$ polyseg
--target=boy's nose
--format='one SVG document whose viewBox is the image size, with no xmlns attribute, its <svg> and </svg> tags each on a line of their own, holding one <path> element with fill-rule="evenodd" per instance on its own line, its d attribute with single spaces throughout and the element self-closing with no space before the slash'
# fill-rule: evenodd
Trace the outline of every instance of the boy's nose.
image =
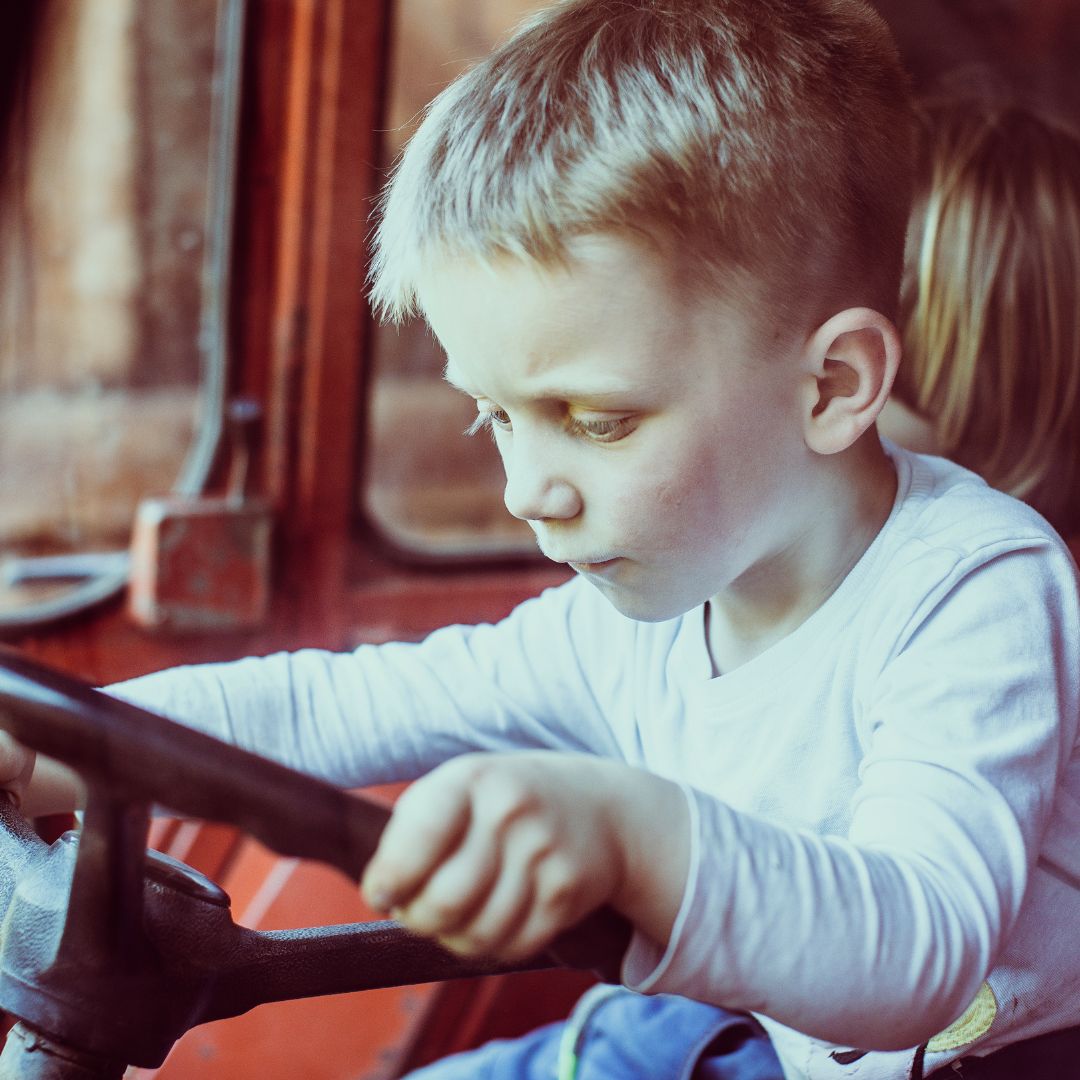
<svg viewBox="0 0 1080 1080">
<path fill-rule="evenodd" d="M 542 453 L 527 453 L 516 447 L 502 456 L 506 477 L 504 501 L 510 513 L 517 518 L 528 521 L 549 520 L 567 520 L 576 517 L 581 512 L 581 497 L 576 487 L 556 471 Z"/>
</svg>

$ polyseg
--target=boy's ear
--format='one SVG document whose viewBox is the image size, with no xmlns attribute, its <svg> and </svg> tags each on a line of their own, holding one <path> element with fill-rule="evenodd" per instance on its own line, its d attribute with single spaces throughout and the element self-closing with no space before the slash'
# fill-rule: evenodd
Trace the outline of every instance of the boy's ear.
<svg viewBox="0 0 1080 1080">
<path fill-rule="evenodd" d="M 885 316 L 870 308 L 850 308 L 833 315 L 810 336 L 804 353 L 805 373 L 803 412 L 804 437 L 808 447 L 819 454 L 833 454 L 848 448 L 875 422 L 891 390 L 900 359 L 901 345 L 897 328 Z"/>
</svg>

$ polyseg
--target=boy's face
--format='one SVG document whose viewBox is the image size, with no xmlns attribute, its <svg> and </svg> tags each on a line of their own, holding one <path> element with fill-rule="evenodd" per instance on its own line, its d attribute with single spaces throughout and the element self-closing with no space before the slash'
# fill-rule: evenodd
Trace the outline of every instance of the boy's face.
<svg viewBox="0 0 1080 1080">
<path fill-rule="evenodd" d="M 645 245 L 606 235 L 574 242 L 569 267 L 548 269 L 507 257 L 490 266 L 458 259 L 433 266 L 420 283 L 420 303 L 448 355 L 447 378 L 477 400 L 478 412 L 492 428 L 507 476 L 505 499 L 509 512 L 531 524 L 543 554 L 587 577 L 625 615 L 651 621 L 674 617 L 797 551 L 803 472 L 811 455 L 804 443 L 798 403 L 800 341 L 766 332 L 749 312 L 718 295 L 696 296 L 676 282 L 665 260 Z"/>
</svg>

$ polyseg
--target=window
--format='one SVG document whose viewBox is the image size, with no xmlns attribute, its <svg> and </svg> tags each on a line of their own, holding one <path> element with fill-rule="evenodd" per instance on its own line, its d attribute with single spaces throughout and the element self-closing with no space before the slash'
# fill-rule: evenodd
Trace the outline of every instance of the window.
<svg viewBox="0 0 1080 1080">
<path fill-rule="evenodd" d="M 367 452 L 367 472 L 360 495 L 370 518 L 399 550 L 425 556 L 535 555 L 535 543 L 527 526 L 509 516 L 502 502 L 502 470 L 493 444 L 486 438 L 463 439 L 462 433 L 475 418 L 474 404 L 442 381 L 443 353 L 419 319 L 400 328 L 376 327 Z M 543 4 L 532 0 L 401 0 L 395 11 L 384 156 L 385 164 L 392 162 L 413 129 L 420 110 L 452 78 L 484 54 L 527 13 Z"/>
<path fill-rule="evenodd" d="M 71 581 L 32 581 L 43 565 L 27 559 L 62 555 L 73 578 L 108 568 L 123 574 L 123 554 L 98 562 L 89 556 L 125 550 L 136 503 L 142 495 L 199 490 L 213 455 L 221 352 L 232 118 L 243 6 L 238 0 L 86 0 L 77 4 L 43 2 L 31 61 L 13 117 L 0 218 L 0 619 L 71 592 Z"/>
</svg>

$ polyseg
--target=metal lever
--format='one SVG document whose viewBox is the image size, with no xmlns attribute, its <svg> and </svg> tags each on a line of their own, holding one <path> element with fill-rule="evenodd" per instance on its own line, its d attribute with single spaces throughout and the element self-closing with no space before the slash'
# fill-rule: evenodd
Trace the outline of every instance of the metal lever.
<svg viewBox="0 0 1080 1080">
<path fill-rule="evenodd" d="M 84 552 L 50 556 L 9 557 L 0 564 L 0 575 L 5 586 L 12 587 L 34 581 L 68 580 L 108 575 L 126 574 L 129 564 L 129 553 L 124 551 L 88 553 Z"/>
</svg>

